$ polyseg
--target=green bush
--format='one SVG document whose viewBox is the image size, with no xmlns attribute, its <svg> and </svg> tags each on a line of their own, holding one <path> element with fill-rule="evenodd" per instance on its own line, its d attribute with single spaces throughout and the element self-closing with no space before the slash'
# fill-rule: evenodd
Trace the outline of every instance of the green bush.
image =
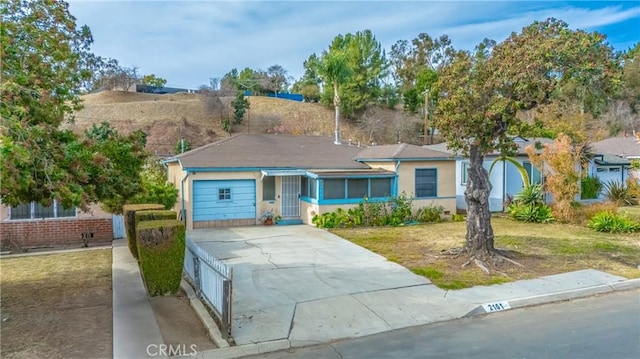
<svg viewBox="0 0 640 359">
<path fill-rule="evenodd" d="M 322 214 L 320 215 L 315 215 L 312 219 L 312 223 L 321 228 L 335 228 L 346 227 L 350 223 L 349 218 L 349 213 L 341 208 L 335 210 L 337 211 Z"/>
<path fill-rule="evenodd" d="M 587 226 L 599 232 L 620 233 L 632 233 L 640 230 L 640 224 L 636 223 L 631 219 L 621 215 L 616 214 L 611 211 L 602 211 L 591 218 Z"/>
<path fill-rule="evenodd" d="M 515 202 L 526 205 L 531 205 L 535 206 L 544 205 L 544 193 L 540 184 L 537 184 L 524 187 L 519 193 L 515 195 L 512 202 Z"/>
<path fill-rule="evenodd" d="M 603 185 L 598 177 L 592 177 L 588 176 L 581 179 L 581 199 L 597 199 L 602 189 Z"/>
<path fill-rule="evenodd" d="M 164 206 L 160 204 L 130 204 L 123 206 L 123 215 L 128 246 L 130 251 L 134 258 L 138 259 L 137 247 L 136 242 L 136 211 L 153 210 L 163 210 Z"/>
<path fill-rule="evenodd" d="M 149 295 L 153 296 L 178 293 L 183 270 L 185 249 L 185 225 L 180 221 L 174 220 L 151 220 L 138 223 L 136 228 L 138 251 L 142 273 Z"/>
<path fill-rule="evenodd" d="M 321 228 L 333 228 L 363 226 L 398 226 L 413 220 L 412 207 L 413 198 L 406 196 L 404 193 L 397 197 L 394 197 L 385 202 L 381 201 L 376 201 L 372 202 L 367 198 L 356 207 L 346 211 L 340 208 L 333 212 L 315 215 L 312 219 L 312 223 Z"/>
<path fill-rule="evenodd" d="M 615 203 L 620 206 L 625 205 L 632 205 L 636 204 L 636 200 L 633 197 L 631 192 L 627 186 L 624 182 L 614 181 L 609 181 L 604 186 L 604 194 L 607 199 Z"/>
<path fill-rule="evenodd" d="M 519 202 L 513 202 L 508 209 L 510 217 L 520 221 L 530 222 L 545 223 L 553 222 L 554 220 L 552 214 L 551 207 L 543 204 L 537 205 L 526 204 Z"/>
<path fill-rule="evenodd" d="M 422 207 L 418 209 L 416 219 L 420 222 L 437 222 L 441 221 L 441 217 L 444 213 L 444 207 L 440 205 L 430 205 L 428 206 Z"/>
<path fill-rule="evenodd" d="M 410 221 L 415 220 L 412 211 L 412 207 L 413 197 L 407 196 L 404 192 L 398 196 L 390 198 L 389 203 L 391 209 L 389 218 L 386 219 L 387 225 L 396 226 L 403 224 Z"/>
<path fill-rule="evenodd" d="M 135 214 L 136 225 L 143 221 L 158 220 L 173 220 L 177 219 L 177 213 L 172 210 L 144 210 L 140 211 L 136 211 Z"/>
<path fill-rule="evenodd" d="M 461 222 L 465 220 L 465 218 L 463 214 L 452 214 L 451 220 L 454 222 Z"/>
</svg>

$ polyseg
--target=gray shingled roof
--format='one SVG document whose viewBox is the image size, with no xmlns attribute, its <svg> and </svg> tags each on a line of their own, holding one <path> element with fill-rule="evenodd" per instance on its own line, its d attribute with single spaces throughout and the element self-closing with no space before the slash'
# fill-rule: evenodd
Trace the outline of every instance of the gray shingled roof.
<svg viewBox="0 0 640 359">
<path fill-rule="evenodd" d="M 517 155 L 526 155 L 525 148 L 530 145 L 535 146 L 536 143 L 540 143 L 542 146 L 553 143 L 553 139 L 543 138 L 524 138 L 518 137 L 513 139 L 517 146 Z M 432 150 L 455 154 L 455 151 L 449 149 L 446 142 L 432 145 L 426 145 L 422 147 Z M 496 156 L 500 153 L 495 152 L 490 154 Z M 537 149 L 536 152 L 541 153 L 542 149 Z"/>
<path fill-rule="evenodd" d="M 176 156 L 182 167 L 191 169 L 218 168 L 285 168 L 308 169 L 366 169 L 370 167 L 355 160 L 356 155 L 364 148 L 345 144 L 341 145 L 333 145 L 333 139 L 328 137 L 257 134 L 239 134 L 234 136 L 203 146 Z"/>
<path fill-rule="evenodd" d="M 591 146 L 594 153 L 601 154 L 606 154 L 625 157 L 640 157 L 640 144 L 635 136 L 631 136 L 629 137 L 616 137 L 608 138 L 604 140 L 592 143 Z"/>
<path fill-rule="evenodd" d="M 630 165 L 631 161 L 625 158 L 620 157 L 618 156 L 606 154 L 601 154 L 600 156 L 596 156 L 594 159 L 597 164 L 604 165 Z"/>
<path fill-rule="evenodd" d="M 386 160 L 413 159 L 418 160 L 441 159 L 453 159 L 451 154 L 419 146 L 401 143 L 403 144 L 385 145 L 375 146 L 369 147 L 363 150 L 357 155 L 357 159 L 361 161 L 382 160 Z"/>
</svg>

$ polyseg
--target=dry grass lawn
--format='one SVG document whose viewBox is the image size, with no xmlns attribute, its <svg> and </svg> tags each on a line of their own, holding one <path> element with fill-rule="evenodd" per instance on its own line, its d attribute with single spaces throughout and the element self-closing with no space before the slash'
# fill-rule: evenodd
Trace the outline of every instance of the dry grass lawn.
<svg viewBox="0 0 640 359">
<path fill-rule="evenodd" d="M 5 258 L 0 259 L 0 269 L 1 309 L 2 316 L 0 358 L 112 358 L 112 285 L 111 280 L 112 252 L 110 248 L 64 253 Z"/>
<path fill-rule="evenodd" d="M 495 247 L 509 251 L 509 257 L 525 266 L 521 268 L 505 261 L 490 277 L 473 265 L 461 268 L 465 258 L 455 258 L 442 254 L 445 250 L 463 246 L 466 229 L 464 222 L 447 222 L 400 227 L 336 229 L 332 232 L 404 266 L 416 273 L 428 278 L 439 287 L 447 289 L 458 289 L 479 285 L 488 285 L 591 268 L 628 278 L 640 278 L 640 234 L 611 234 L 595 232 L 588 228 L 579 226 L 559 224 L 540 224 L 519 222 L 504 218 L 496 217 L 492 220 L 495 236 Z"/>
</svg>

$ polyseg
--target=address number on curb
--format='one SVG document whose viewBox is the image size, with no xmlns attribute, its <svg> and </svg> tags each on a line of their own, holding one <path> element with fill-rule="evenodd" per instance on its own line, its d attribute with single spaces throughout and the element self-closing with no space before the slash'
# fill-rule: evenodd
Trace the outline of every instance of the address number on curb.
<svg viewBox="0 0 640 359">
<path fill-rule="evenodd" d="M 490 303 L 484 304 L 482 305 L 486 312 L 494 312 L 506 310 L 511 309 L 511 308 L 508 302 L 504 301 L 500 302 Z"/>
</svg>

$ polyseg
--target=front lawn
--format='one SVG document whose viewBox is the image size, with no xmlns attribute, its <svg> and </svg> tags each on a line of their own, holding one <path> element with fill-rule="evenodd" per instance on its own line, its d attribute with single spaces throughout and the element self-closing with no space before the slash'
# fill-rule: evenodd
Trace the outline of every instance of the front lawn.
<svg viewBox="0 0 640 359">
<path fill-rule="evenodd" d="M 489 276 L 473 264 L 461 269 L 466 258 L 454 258 L 441 252 L 457 247 L 463 247 L 466 230 L 466 222 L 447 222 L 399 227 L 376 227 L 341 229 L 333 229 L 331 232 L 364 247 L 406 267 L 415 273 L 426 276 L 436 285 L 445 289 L 458 289 L 479 285 L 488 285 L 591 268 L 628 278 L 640 278 L 640 234 L 612 234 L 596 232 L 586 227 L 562 224 L 541 224 L 520 222 L 500 217 L 494 217 L 492 221 L 495 237 L 495 248 L 509 250 L 509 257 L 525 266 L 521 267 L 505 262 L 496 272 Z"/>
<path fill-rule="evenodd" d="M 111 281 L 112 263 L 111 247 L 104 249 L 99 249 L 66 253 L 56 253 L 0 259 L 1 312 L 2 316 L 0 358 L 112 358 L 112 285 Z"/>
</svg>

